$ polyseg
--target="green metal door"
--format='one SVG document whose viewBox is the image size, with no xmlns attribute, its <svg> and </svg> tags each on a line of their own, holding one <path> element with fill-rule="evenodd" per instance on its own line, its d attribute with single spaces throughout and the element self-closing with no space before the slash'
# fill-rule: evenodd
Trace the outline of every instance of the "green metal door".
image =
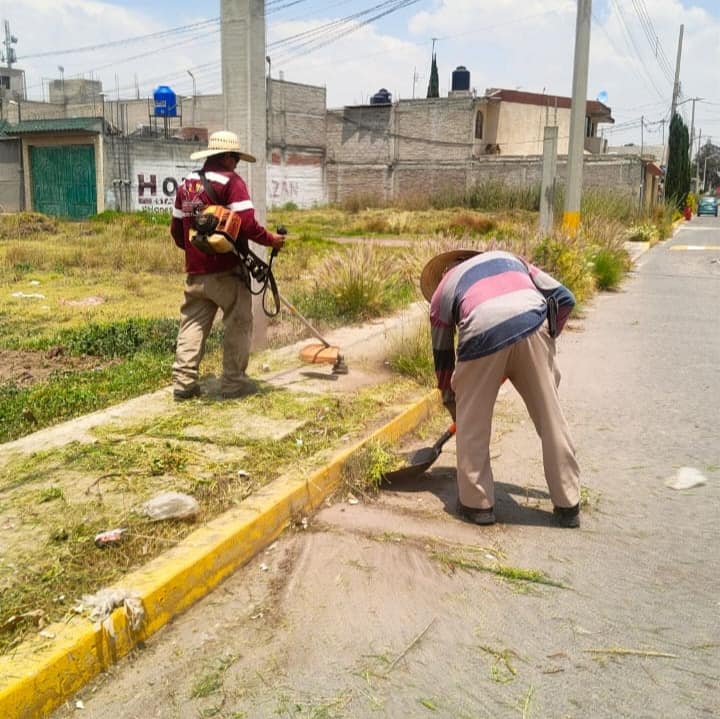
<svg viewBox="0 0 720 719">
<path fill-rule="evenodd" d="M 93 145 L 64 145 L 60 146 L 31 146 L 30 151 L 33 206 L 36 211 L 49 215 L 64 216 L 76 219 L 85 218 L 97 212 L 95 157 Z"/>
</svg>

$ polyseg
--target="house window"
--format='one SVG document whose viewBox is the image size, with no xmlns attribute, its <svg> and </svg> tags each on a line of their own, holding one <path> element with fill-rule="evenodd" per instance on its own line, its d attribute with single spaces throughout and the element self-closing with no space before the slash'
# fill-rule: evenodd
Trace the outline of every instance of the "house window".
<svg viewBox="0 0 720 719">
<path fill-rule="evenodd" d="M 0 88 L 3 89 L 10 89 L 10 77 L 8 76 L 0 76 Z"/>
<path fill-rule="evenodd" d="M 482 111 L 478 111 L 476 116 L 475 129 L 475 138 L 480 140 L 483 136 L 483 120 L 484 120 Z"/>
<path fill-rule="evenodd" d="M 478 111 L 476 115 L 475 128 L 475 138 L 480 140 L 483 136 L 483 125 L 484 119 L 482 111 Z"/>
</svg>

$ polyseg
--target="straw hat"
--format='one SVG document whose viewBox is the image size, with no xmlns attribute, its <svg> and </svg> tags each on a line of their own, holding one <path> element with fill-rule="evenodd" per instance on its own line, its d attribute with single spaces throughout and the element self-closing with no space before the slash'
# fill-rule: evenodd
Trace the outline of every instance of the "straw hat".
<svg viewBox="0 0 720 719">
<path fill-rule="evenodd" d="M 218 131 L 213 133 L 208 137 L 208 149 L 194 152 L 190 155 L 190 159 L 195 160 L 209 157 L 209 156 L 228 153 L 234 153 L 240 155 L 240 159 L 249 162 L 257 162 L 255 157 L 242 151 L 238 137 L 235 133 L 228 131 Z"/>
<path fill-rule="evenodd" d="M 449 251 L 438 255 L 428 261 L 421 273 L 420 280 L 420 287 L 423 295 L 429 302 L 442 278 L 449 268 L 455 265 L 481 253 L 474 250 L 461 250 Z"/>
</svg>

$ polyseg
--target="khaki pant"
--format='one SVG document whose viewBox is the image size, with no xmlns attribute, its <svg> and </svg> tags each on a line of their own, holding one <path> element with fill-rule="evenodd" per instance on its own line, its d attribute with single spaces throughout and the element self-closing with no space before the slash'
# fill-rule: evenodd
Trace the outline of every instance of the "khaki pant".
<svg viewBox="0 0 720 719">
<path fill-rule="evenodd" d="M 251 294 L 238 274 L 231 272 L 187 276 L 184 290 L 185 298 L 182 306 L 175 361 L 173 365 L 172 375 L 174 389 L 186 390 L 197 384 L 199 365 L 205 350 L 205 345 L 218 309 L 222 310 L 224 328 L 222 392 L 247 388 L 249 381 L 245 373 L 249 360 L 253 323 Z"/>
<path fill-rule="evenodd" d="M 452 379 L 452 385 L 456 395 L 457 432 L 456 436 L 458 496 L 463 505 L 474 508 L 489 508 L 495 505 L 494 482 L 490 461 L 490 445 L 493 410 L 499 389 L 505 376 L 509 379 L 522 397 L 541 440 L 545 477 L 553 505 L 559 507 L 571 507 L 579 503 L 579 469 L 568 427 L 560 406 L 558 391 L 560 376 L 555 360 L 555 340 L 551 338 L 544 326 L 528 337 L 486 357 L 457 363 Z"/>
</svg>

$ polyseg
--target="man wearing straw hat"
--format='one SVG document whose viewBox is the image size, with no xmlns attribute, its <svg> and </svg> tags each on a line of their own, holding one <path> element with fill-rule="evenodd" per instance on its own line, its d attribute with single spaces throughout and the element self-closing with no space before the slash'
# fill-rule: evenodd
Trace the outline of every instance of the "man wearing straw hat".
<svg viewBox="0 0 720 719">
<path fill-rule="evenodd" d="M 493 409 L 500 386 L 507 377 L 523 398 L 542 443 L 544 470 L 557 522 L 564 527 L 579 527 L 579 470 L 567 423 L 561 410 L 558 393 L 560 375 L 555 358 L 555 338 L 560 334 L 575 303 L 572 293 L 551 276 L 513 254 L 502 251 L 453 250 L 434 257 L 424 267 L 420 280 L 422 293 L 430 303 L 430 320 L 435 369 L 444 404 L 456 422 L 458 513 L 467 520 L 482 525 L 495 523 L 495 496 L 489 449 Z"/>
<path fill-rule="evenodd" d="M 210 254 L 195 246 L 190 240 L 194 216 L 204 208 L 212 205 L 224 207 L 233 212 L 241 222 L 238 239 L 242 242 L 249 241 L 279 249 L 283 246 L 283 237 L 268 231 L 256 221 L 253 206 L 245 182 L 235 171 L 238 161 L 256 162 L 254 157 L 242 151 L 237 135 L 228 131 L 219 131 L 210 135 L 207 149 L 192 153 L 191 160 L 205 159 L 202 169 L 190 173 L 178 188 L 173 211 L 171 234 L 175 244 L 185 252 L 185 268 L 187 273 L 175 359 L 172 372 L 174 400 L 180 401 L 200 395 L 199 365 L 204 353 L 205 345 L 218 309 L 222 310 L 224 329 L 223 360 L 221 391 L 224 398 L 240 397 L 255 391 L 255 385 L 246 375 L 252 335 L 252 300 L 245 270 L 230 244 L 218 254 Z"/>
</svg>

